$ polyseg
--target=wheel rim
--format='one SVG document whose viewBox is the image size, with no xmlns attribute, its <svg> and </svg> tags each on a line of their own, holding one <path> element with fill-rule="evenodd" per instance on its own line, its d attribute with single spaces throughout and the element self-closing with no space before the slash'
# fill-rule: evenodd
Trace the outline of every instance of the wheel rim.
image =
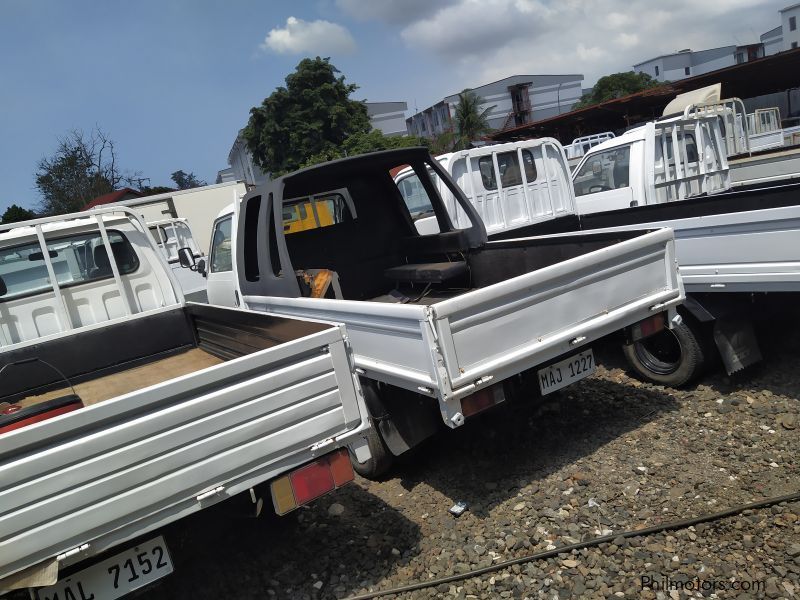
<svg viewBox="0 0 800 600">
<path fill-rule="evenodd" d="M 660 375 L 668 375 L 677 371 L 681 364 L 682 350 L 679 340 L 672 330 L 666 329 L 664 331 L 634 343 L 634 349 L 638 359 L 647 370 Z"/>
</svg>

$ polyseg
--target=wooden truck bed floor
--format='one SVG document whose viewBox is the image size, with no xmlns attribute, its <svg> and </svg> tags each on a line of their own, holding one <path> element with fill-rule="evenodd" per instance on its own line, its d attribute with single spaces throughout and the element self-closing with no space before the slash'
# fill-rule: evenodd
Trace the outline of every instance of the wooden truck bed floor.
<svg viewBox="0 0 800 600">
<path fill-rule="evenodd" d="M 94 404 L 184 375 L 219 364 L 222 360 L 198 348 L 194 348 L 187 351 L 143 365 L 76 384 L 74 388 L 86 407 Z M 24 407 L 71 393 L 70 387 L 64 387 L 39 395 L 29 396 L 16 403 Z"/>
</svg>

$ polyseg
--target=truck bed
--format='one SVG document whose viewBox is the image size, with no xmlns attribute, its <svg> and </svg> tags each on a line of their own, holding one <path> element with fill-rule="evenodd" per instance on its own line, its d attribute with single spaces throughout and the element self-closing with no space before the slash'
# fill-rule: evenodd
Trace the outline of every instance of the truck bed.
<svg viewBox="0 0 800 600">
<path fill-rule="evenodd" d="M 75 391 L 82 401 L 85 407 L 130 393 L 142 388 L 154 385 L 222 363 L 222 359 L 199 348 L 192 348 L 164 358 L 156 359 L 142 366 L 134 367 L 115 373 L 87 380 L 74 386 Z M 15 403 L 25 408 L 72 392 L 70 387 L 61 387 L 46 393 L 28 396 Z"/>
<path fill-rule="evenodd" d="M 275 477 L 316 457 L 316 445 L 331 442 L 323 452 L 358 440 L 365 425 L 363 402 L 357 395 L 342 333 L 337 326 L 190 303 L 171 307 L 37 343 L 24 343 L 0 352 L 0 366 L 7 365 L 0 401 L 32 403 L 71 391 L 59 374 L 30 358 L 37 356 L 60 368 L 86 407 L 0 435 L 0 579 L 30 566 L 52 564 L 60 553 L 70 553 L 60 566 L 82 560 Z"/>
<path fill-rule="evenodd" d="M 800 291 L 800 251 L 797 244 L 800 239 L 800 182 L 785 185 L 749 188 L 681 201 L 563 218 L 541 225 L 503 232 L 491 237 L 503 239 L 558 232 L 599 231 L 617 232 L 655 227 L 671 227 L 675 232 L 676 254 L 687 291 L 734 292 Z"/>
<path fill-rule="evenodd" d="M 245 304 L 255 310 L 345 322 L 358 366 L 367 377 L 440 398 L 446 424 L 460 409 L 460 397 L 578 349 L 598 338 L 682 302 L 683 290 L 674 269 L 673 232 L 664 229 L 656 231 L 634 231 L 596 234 L 579 233 L 572 236 L 491 242 L 467 255 L 469 284 L 459 289 L 433 288 L 430 293 L 407 302 L 386 302 L 384 295 L 368 301 L 245 295 Z"/>
</svg>

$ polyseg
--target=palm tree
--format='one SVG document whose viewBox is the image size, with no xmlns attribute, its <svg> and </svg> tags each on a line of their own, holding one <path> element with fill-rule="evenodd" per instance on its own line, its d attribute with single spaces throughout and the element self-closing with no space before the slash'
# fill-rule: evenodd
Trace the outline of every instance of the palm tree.
<svg viewBox="0 0 800 600">
<path fill-rule="evenodd" d="M 488 123 L 487 115 L 493 109 L 494 105 L 481 110 L 481 107 L 486 101 L 466 88 L 458 96 L 459 101 L 455 109 L 454 119 L 456 132 L 456 149 L 465 149 L 469 147 L 471 142 L 492 130 Z"/>
</svg>

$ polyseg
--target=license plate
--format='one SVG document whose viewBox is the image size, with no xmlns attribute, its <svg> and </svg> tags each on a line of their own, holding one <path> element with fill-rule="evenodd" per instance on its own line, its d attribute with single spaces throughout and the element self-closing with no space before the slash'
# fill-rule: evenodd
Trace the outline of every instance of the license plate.
<svg viewBox="0 0 800 600">
<path fill-rule="evenodd" d="M 591 349 L 590 349 L 558 362 L 551 365 L 538 371 L 538 375 L 542 396 L 567 386 L 594 373 L 596 367 Z"/>
<path fill-rule="evenodd" d="M 173 567 L 163 537 L 159 536 L 58 581 L 55 585 L 37 589 L 34 593 L 35 600 L 59 600 L 63 599 L 86 600 L 114 600 L 155 581 L 173 572 Z"/>
</svg>

